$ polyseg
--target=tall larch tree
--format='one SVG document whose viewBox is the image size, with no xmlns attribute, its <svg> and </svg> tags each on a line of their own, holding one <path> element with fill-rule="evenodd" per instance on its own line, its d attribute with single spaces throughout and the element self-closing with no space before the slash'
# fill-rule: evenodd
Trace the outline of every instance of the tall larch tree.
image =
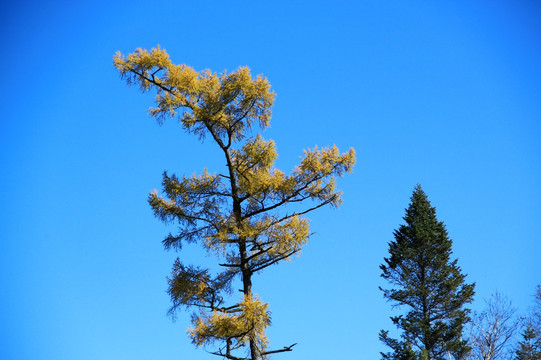
<svg viewBox="0 0 541 360">
<path fill-rule="evenodd" d="M 194 345 L 212 347 L 211 353 L 232 360 L 248 359 L 252 360 L 267 359 L 268 355 L 292 350 L 292 345 L 269 351 L 265 330 L 270 324 L 269 305 L 253 292 L 252 283 L 254 275 L 272 265 L 291 258 L 299 252 L 310 236 L 309 225 L 306 214 L 325 205 L 339 207 L 341 193 L 335 189 L 335 178 L 352 171 L 355 160 L 354 149 L 341 154 L 336 147 L 306 150 L 300 162 L 289 175 L 273 167 L 277 154 L 273 140 L 265 140 L 256 130 L 269 126 L 274 95 L 266 78 L 261 76 L 253 77 L 246 66 L 235 71 L 217 74 L 207 70 L 198 72 L 189 66 L 173 64 L 165 50 L 158 47 L 150 51 L 139 49 L 127 56 L 117 53 L 114 58 L 114 65 L 129 85 L 136 85 L 144 92 L 151 90 L 156 91 L 155 106 L 148 111 L 160 123 L 167 118 L 177 118 L 185 131 L 211 143 L 219 148 L 226 165 L 222 173 L 211 173 L 204 169 L 200 175 L 178 177 L 164 172 L 161 194 L 156 191 L 150 193 L 148 200 L 156 216 L 164 222 L 178 224 L 178 232 L 169 235 L 162 241 L 165 249 L 180 250 L 183 243 L 198 243 L 217 259 L 221 271 L 183 263 L 177 257 L 169 280 L 169 292 L 172 302 L 171 315 L 181 308 L 193 308 L 192 325 L 187 330 Z"/>
<path fill-rule="evenodd" d="M 468 353 L 468 345 L 462 338 L 463 325 L 469 321 L 469 310 L 463 307 L 472 301 L 474 293 L 474 284 L 465 284 L 465 277 L 457 263 L 457 259 L 452 260 L 452 241 L 449 237 L 443 222 L 438 221 L 435 208 L 431 205 L 421 186 L 417 185 L 414 189 L 411 201 L 404 217 L 405 223 L 393 232 L 395 240 L 389 243 L 389 256 L 380 267 L 382 272 L 381 276 L 389 283 L 390 287 L 382 290 L 385 298 L 395 306 L 405 310 L 399 315 L 390 318 L 401 333 L 400 339 L 389 337 L 389 332 L 382 330 L 379 339 L 386 345 L 391 348 L 391 352 L 381 353 L 384 360 L 408 360 L 419 359 L 426 360 L 461 359 Z"/>
</svg>

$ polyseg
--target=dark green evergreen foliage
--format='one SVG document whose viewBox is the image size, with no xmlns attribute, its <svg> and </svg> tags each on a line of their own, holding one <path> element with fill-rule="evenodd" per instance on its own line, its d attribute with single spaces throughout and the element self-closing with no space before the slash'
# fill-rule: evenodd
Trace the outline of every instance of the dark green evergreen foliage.
<svg viewBox="0 0 541 360">
<path fill-rule="evenodd" d="M 522 333 L 522 340 L 518 343 L 516 351 L 516 360 L 541 360 L 541 285 L 537 287 L 535 299 L 535 304 L 532 313 L 527 322 L 524 330 Z"/>
<path fill-rule="evenodd" d="M 515 360 L 541 360 L 541 334 L 537 334 L 532 324 L 528 323 L 525 329 L 522 334 L 523 339 L 518 343 Z"/>
<path fill-rule="evenodd" d="M 392 339 L 384 329 L 380 333 L 380 340 L 393 350 L 382 354 L 384 360 L 412 360 L 416 359 L 429 360 L 449 359 L 449 354 L 456 359 L 463 359 L 469 350 L 466 341 L 462 340 L 463 325 L 469 321 L 469 310 L 463 306 L 473 300 L 474 284 L 467 284 L 456 259 L 451 261 L 452 249 L 452 241 L 448 236 L 444 223 L 437 220 L 435 208 L 431 205 L 421 187 L 417 185 L 414 189 L 410 204 L 403 219 L 407 222 L 394 231 L 395 240 L 389 243 L 389 251 L 390 255 L 380 267 L 382 271 L 381 276 L 389 282 L 392 288 L 382 289 L 385 298 L 396 306 L 404 306 L 407 310 L 405 314 L 390 318 L 402 333 L 400 339 Z"/>
<path fill-rule="evenodd" d="M 539 337 L 541 338 L 541 285 L 538 285 L 536 291 L 535 299 L 535 303 L 531 317 L 530 321 L 538 336 Z"/>
</svg>

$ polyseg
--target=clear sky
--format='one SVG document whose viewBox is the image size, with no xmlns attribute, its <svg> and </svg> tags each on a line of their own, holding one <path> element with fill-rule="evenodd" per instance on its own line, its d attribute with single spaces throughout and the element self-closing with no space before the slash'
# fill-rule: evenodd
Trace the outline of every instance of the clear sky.
<svg viewBox="0 0 541 360">
<path fill-rule="evenodd" d="M 336 144 L 344 151 L 353 146 L 357 152 L 356 170 L 339 182 L 345 204 L 337 210 L 321 209 L 310 217 L 314 235 L 298 259 L 272 267 L 254 279 L 254 289 L 271 307 L 274 322 L 268 332 L 272 348 L 298 343 L 293 353 L 277 354 L 274 359 L 378 359 L 383 348 L 378 339 L 379 329 L 390 329 L 391 306 L 382 297 L 379 265 L 387 254 L 387 243 L 400 223 L 415 184 L 420 182 L 454 241 L 454 253 L 469 282 L 477 282 L 474 309 L 481 309 L 484 298 L 497 290 L 508 296 L 523 314 L 529 309 L 536 284 L 541 284 L 541 245 L 539 232 L 541 212 L 541 7 L 537 1 L 256 1 L 5 1 L 0 6 L 1 64 L 0 186 L 2 190 L 0 256 L 0 359 L 7 360 L 183 359 L 194 360 L 217 358 L 191 346 L 185 332 L 190 314 L 181 312 L 175 324 L 166 315 L 169 306 L 166 279 L 176 255 L 188 262 L 210 261 L 192 247 L 179 254 L 164 252 L 161 241 L 168 231 L 153 215 L 146 201 L 148 192 L 160 186 L 163 169 L 180 175 L 199 172 L 205 167 L 217 172 L 224 165 L 216 149 L 185 134 L 173 120 L 160 127 L 146 114 L 153 97 L 126 86 L 112 66 L 113 53 L 162 45 L 175 62 L 218 72 L 244 65 L 267 76 L 277 94 L 271 126 L 263 135 L 276 141 L 279 155 L 278 167 L 288 172 L 298 161 L 304 148 Z"/>
</svg>

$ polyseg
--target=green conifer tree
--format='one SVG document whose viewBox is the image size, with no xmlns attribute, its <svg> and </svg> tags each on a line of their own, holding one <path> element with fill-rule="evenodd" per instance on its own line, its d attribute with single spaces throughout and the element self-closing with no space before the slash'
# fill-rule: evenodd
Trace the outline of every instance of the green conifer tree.
<svg viewBox="0 0 541 360">
<path fill-rule="evenodd" d="M 537 334 L 532 324 L 528 323 L 525 329 L 522 334 L 522 340 L 518 344 L 515 360 L 541 360 L 541 335 Z"/>
<path fill-rule="evenodd" d="M 444 223 L 437 220 L 435 211 L 421 187 L 416 185 L 404 218 L 406 223 L 394 231 L 395 240 L 389 243 L 389 256 L 380 267 L 382 271 L 381 275 L 392 287 L 382 290 L 385 298 L 396 305 L 405 307 L 407 311 L 402 315 L 391 317 L 392 322 L 402 331 L 400 339 L 390 338 L 388 331 L 380 331 L 380 340 L 393 351 L 381 354 L 384 360 L 408 360 L 421 359 L 425 360 L 462 359 L 470 349 L 462 338 L 463 325 L 469 321 L 469 310 L 464 308 L 464 304 L 472 302 L 475 284 L 465 284 L 465 277 L 457 263 L 457 259 L 451 261 L 452 249 L 452 241 L 448 236 Z"/>
<path fill-rule="evenodd" d="M 522 333 L 522 340 L 517 345 L 515 360 L 541 360 L 541 285 L 537 287 L 535 298 L 535 304 L 530 317 L 529 317 L 525 328 Z"/>
</svg>

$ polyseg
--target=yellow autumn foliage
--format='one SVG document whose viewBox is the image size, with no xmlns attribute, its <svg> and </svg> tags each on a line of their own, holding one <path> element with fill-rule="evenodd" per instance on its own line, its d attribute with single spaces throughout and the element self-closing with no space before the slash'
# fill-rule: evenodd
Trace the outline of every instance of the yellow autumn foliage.
<svg viewBox="0 0 541 360">
<path fill-rule="evenodd" d="M 257 339 L 262 349 L 266 347 L 268 343 L 265 333 L 265 328 L 269 326 L 271 321 L 267 303 L 262 303 L 256 295 L 254 296 L 245 296 L 238 308 L 234 313 L 227 313 L 216 310 L 209 313 L 202 311 L 199 316 L 194 317 L 193 322 L 193 327 L 188 328 L 188 333 L 194 344 L 201 346 L 209 344 L 219 340 L 225 340 L 230 339 L 235 340 L 238 344 L 243 345 L 251 339 Z"/>
<path fill-rule="evenodd" d="M 167 235 L 163 242 L 165 249 L 180 250 L 183 243 L 199 243 L 212 255 L 216 256 L 224 271 L 212 276 L 211 270 L 183 265 L 178 258 L 174 265 L 168 291 L 173 302 L 172 313 L 180 307 L 193 307 L 197 309 L 188 332 L 194 344 L 202 346 L 219 342 L 217 355 L 236 360 L 232 352 L 248 346 L 253 360 L 264 358 L 268 341 L 264 331 L 270 323 L 269 307 L 252 294 L 252 276 L 270 266 L 299 254 L 311 235 L 306 214 L 325 205 L 340 206 L 342 192 L 336 190 L 336 179 L 353 170 L 356 155 L 353 149 L 341 154 L 336 146 L 306 150 L 299 165 L 289 174 L 273 167 L 278 156 L 274 141 L 264 139 L 254 128 L 264 129 L 270 125 L 271 109 L 275 97 L 266 78 L 252 75 L 249 68 L 241 67 L 232 72 L 215 73 L 208 70 L 196 71 L 190 66 L 173 64 L 166 51 L 159 47 L 150 50 L 140 49 L 126 56 L 118 52 L 114 57 L 114 65 L 129 85 L 137 85 L 143 91 L 155 91 L 155 105 L 148 113 L 159 122 L 176 117 L 184 129 L 204 140 L 211 140 L 224 155 L 225 171 L 221 173 L 209 173 L 206 168 L 198 175 L 179 177 L 163 173 L 162 193 L 153 190 L 147 198 L 156 216 L 166 223 L 178 225 L 178 233 Z M 229 306 L 225 306 L 225 295 L 231 294 L 234 279 L 240 279 L 242 283 L 243 300 Z M 291 346 L 272 352 L 291 351 Z"/>
</svg>

